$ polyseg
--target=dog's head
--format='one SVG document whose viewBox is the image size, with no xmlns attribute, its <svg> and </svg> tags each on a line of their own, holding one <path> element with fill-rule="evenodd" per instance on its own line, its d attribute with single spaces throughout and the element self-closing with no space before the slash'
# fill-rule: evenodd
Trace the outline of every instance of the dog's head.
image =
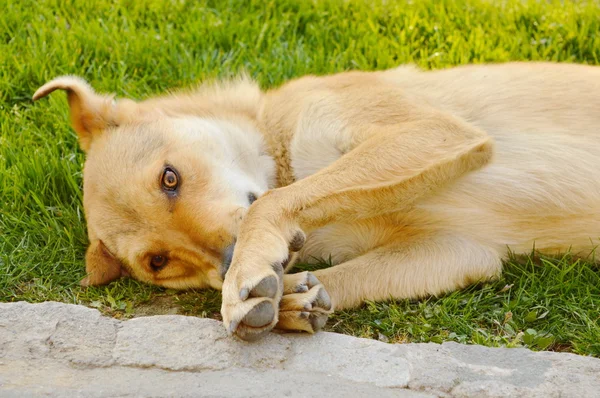
<svg viewBox="0 0 600 398">
<path fill-rule="evenodd" d="M 261 136 L 252 122 L 252 113 L 257 111 L 261 93 L 256 85 L 245 79 L 229 84 L 204 88 L 197 93 L 166 96 L 137 103 L 131 100 L 114 100 L 112 96 L 99 95 L 83 80 L 73 77 L 61 77 L 46 84 L 34 94 L 34 101 L 58 89 L 67 91 L 72 124 L 86 157 L 83 176 L 84 205 L 90 243 L 86 253 L 86 275 L 81 285 L 105 284 L 123 275 L 130 275 L 139 280 L 171 288 L 208 287 L 220 288 L 229 263 L 238 227 L 249 205 L 269 187 L 274 171 L 274 161 L 265 153 Z"/>
</svg>

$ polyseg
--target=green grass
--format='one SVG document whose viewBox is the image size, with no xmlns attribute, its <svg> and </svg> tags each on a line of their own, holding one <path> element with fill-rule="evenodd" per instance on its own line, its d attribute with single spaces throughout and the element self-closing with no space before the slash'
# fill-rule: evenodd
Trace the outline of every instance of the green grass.
<svg viewBox="0 0 600 398">
<path fill-rule="evenodd" d="M 101 0 L 85 2 L 3 0 L 0 22 L 0 291 L 0 301 L 37 301 L 52 300 L 87 304 L 119 318 L 177 309 L 182 313 L 218 317 L 219 299 L 218 292 L 174 292 L 124 279 L 104 288 L 79 289 L 78 282 L 84 274 L 85 227 L 81 204 L 81 168 L 84 157 L 68 124 L 68 112 L 64 95 L 55 95 L 34 105 L 30 100 L 33 91 L 48 80 L 63 73 L 83 75 L 98 89 L 140 99 L 168 88 L 185 86 L 206 78 L 230 75 L 245 69 L 266 88 L 306 73 L 322 74 L 353 69 L 376 70 L 411 62 L 426 68 L 441 68 L 459 64 L 519 60 L 547 60 L 599 64 L 600 52 L 600 4 L 596 1 L 583 2 L 525 1 L 347 1 L 139 1 L 117 1 Z M 367 304 L 361 309 L 337 313 L 329 322 L 329 330 L 396 342 L 456 341 L 494 346 L 504 345 L 568 351 L 600 357 L 600 271 L 597 265 L 565 257 L 561 259 L 515 259 L 508 262 L 501 280 L 435 299 Z"/>
</svg>

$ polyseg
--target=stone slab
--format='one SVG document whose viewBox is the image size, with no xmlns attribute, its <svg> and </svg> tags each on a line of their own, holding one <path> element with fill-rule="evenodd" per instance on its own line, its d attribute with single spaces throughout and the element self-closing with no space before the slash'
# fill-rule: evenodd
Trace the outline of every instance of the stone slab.
<svg viewBox="0 0 600 398">
<path fill-rule="evenodd" d="M 34 304 L 20 303 L 0 303 L 0 397 L 168 397 L 316 397 L 600 397 L 600 359 L 563 353 L 533 352 L 526 349 L 490 348 L 453 343 L 435 344 L 391 344 L 332 333 L 304 334 L 271 334 L 261 341 L 250 343 L 227 336 L 221 323 L 215 320 L 175 315 L 152 316 L 122 321 L 102 316 L 97 310 L 81 306 L 52 302 Z"/>
</svg>

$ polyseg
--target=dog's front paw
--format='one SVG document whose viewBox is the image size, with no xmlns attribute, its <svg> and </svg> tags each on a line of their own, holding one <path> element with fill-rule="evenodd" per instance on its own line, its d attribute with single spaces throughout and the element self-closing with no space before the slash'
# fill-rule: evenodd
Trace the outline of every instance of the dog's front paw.
<svg viewBox="0 0 600 398">
<path fill-rule="evenodd" d="M 279 306 L 284 290 L 284 270 L 290 260 L 290 250 L 295 251 L 301 248 L 305 238 L 303 232 L 296 230 L 292 233 L 285 234 L 278 230 L 263 223 L 265 227 L 258 230 L 254 228 L 247 234 L 241 233 L 235 249 L 233 261 L 224 281 L 223 286 L 223 299 L 221 311 L 224 323 L 229 333 L 250 341 L 258 339 L 274 328 L 278 321 Z"/>
<path fill-rule="evenodd" d="M 245 340 L 255 340 L 263 336 L 276 326 L 278 322 L 279 307 L 284 291 L 284 272 L 291 258 L 291 253 L 299 251 L 304 244 L 306 237 L 304 233 L 286 211 L 282 211 L 281 202 L 276 196 L 267 194 L 255 202 L 249 210 L 241 226 L 231 264 L 223 284 L 223 298 L 221 311 L 224 323 L 229 333 L 234 334 Z"/>
<path fill-rule="evenodd" d="M 268 267 L 262 267 L 255 270 L 251 268 L 239 270 L 226 277 L 223 287 L 223 301 L 221 311 L 226 328 L 230 334 L 235 334 L 242 339 L 250 341 L 258 339 L 270 331 L 276 324 L 278 320 L 278 309 L 283 290 L 283 262 L 277 262 Z"/>
<path fill-rule="evenodd" d="M 284 294 L 281 300 L 279 318 L 276 328 L 281 330 L 296 331 L 303 331 L 311 333 L 315 333 L 324 327 L 329 316 L 333 311 L 333 303 L 324 287 L 316 277 L 311 272 L 303 272 L 284 276 Z"/>
</svg>

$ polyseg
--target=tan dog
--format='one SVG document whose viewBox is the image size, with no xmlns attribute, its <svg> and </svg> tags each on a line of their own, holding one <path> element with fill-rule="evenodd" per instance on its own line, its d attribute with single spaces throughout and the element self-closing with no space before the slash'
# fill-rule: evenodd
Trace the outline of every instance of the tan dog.
<svg viewBox="0 0 600 398">
<path fill-rule="evenodd" d="M 81 284 L 104 284 L 126 273 L 143 281 L 173 288 L 210 287 L 223 290 L 222 316 L 226 327 L 246 339 L 255 339 L 274 327 L 313 332 L 322 327 L 332 308 L 329 296 L 338 309 L 353 307 L 364 301 L 436 295 L 499 275 L 507 251 L 556 253 L 571 250 L 574 254 L 589 255 L 600 232 L 600 68 L 570 64 L 514 63 L 501 65 L 469 66 L 431 72 L 405 67 L 379 72 L 350 72 L 324 77 L 302 77 L 272 91 L 262 92 L 253 81 L 242 79 L 136 103 L 98 95 L 82 80 L 66 76 L 47 83 L 34 94 L 36 100 L 58 89 L 67 90 L 73 124 L 87 157 L 84 172 L 84 200 L 90 243 L 85 260 L 88 274 Z M 336 266 L 317 272 L 282 275 L 297 258 L 330 257 Z"/>
</svg>

